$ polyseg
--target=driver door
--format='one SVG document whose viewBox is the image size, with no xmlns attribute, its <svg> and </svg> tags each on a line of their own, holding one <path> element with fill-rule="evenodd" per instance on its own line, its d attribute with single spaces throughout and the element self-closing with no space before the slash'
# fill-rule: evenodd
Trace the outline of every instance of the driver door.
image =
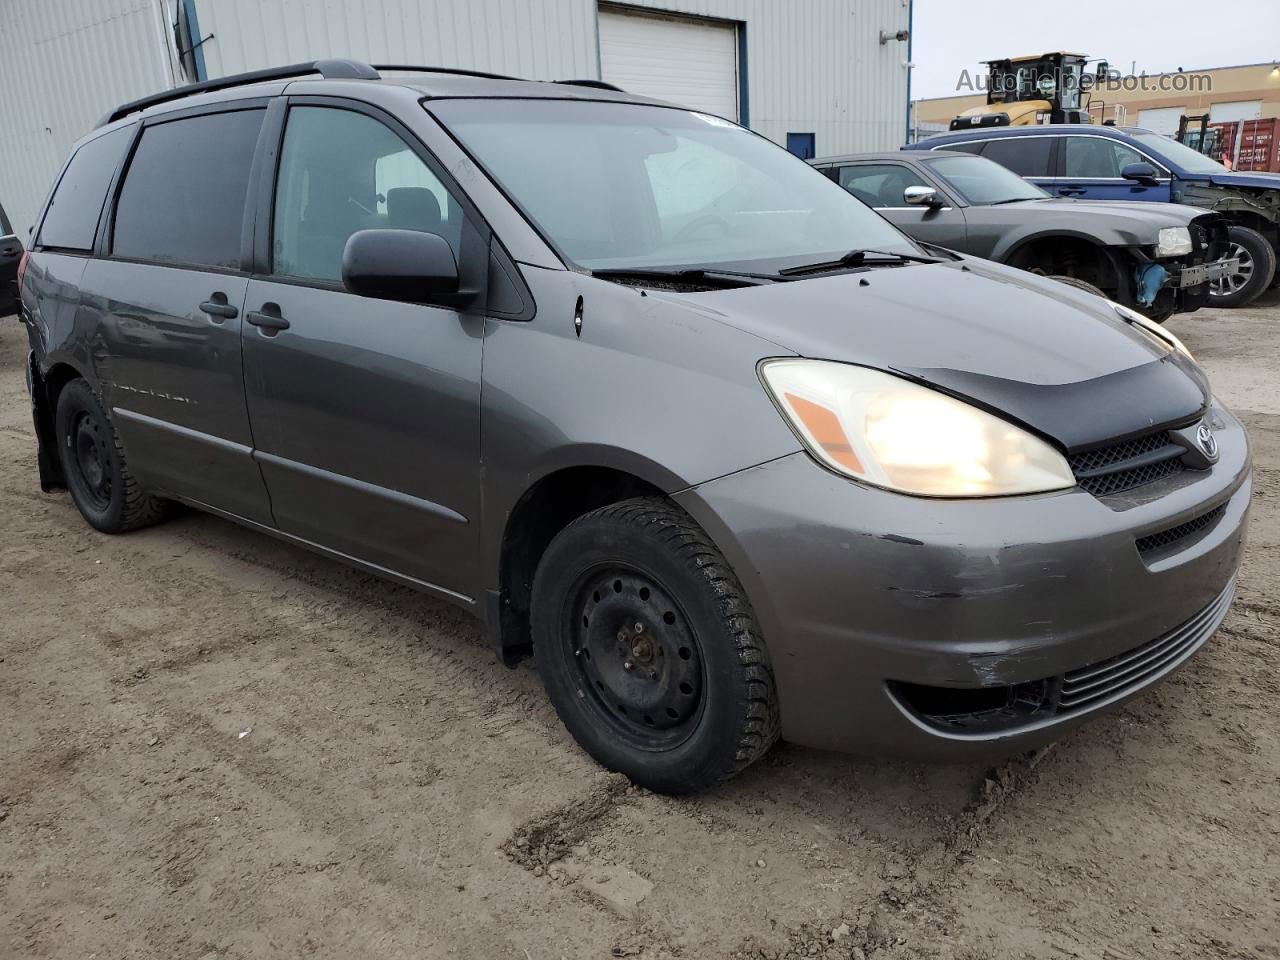
<svg viewBox="0 0 1280 960">
<path fill-rule="evenodd" d="M 1171 198 L 1169 174 L 1136 150 L 1123 143 L 1106 137 L 1074 135 L 1063 137 L 1062 146 L 1063 176 L 1052 185 L 1059 196 L 1098 200 L 1131 200 L 1169 202 Z M 1146 185 L 1121 177 L 1121 170 L 1133 163 L 1149 163 L 1156 168 L 1159 179 L 1155 185 Z"/>
<path fill-rule="evenodd" d="M 967 233 L 965 214 L 941 187 L 906 164 L 889 161 L 880 161 L 842 165 L 836 169 L 836 181 L 847 191 L 871 207 L 912 238 L 947 248 L 963 249 Z M 908 205 L 904 199 L 904 190 L 913 186 L 933 188 L 944 205 L 938 207 Z"/>
</svg>

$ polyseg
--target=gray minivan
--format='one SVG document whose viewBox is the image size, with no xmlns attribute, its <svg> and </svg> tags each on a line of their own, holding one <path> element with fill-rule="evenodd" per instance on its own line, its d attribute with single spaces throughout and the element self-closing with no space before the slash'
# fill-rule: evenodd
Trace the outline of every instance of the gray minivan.
<svg viewBox="0 0 1280 960">
<path fill-rule="evenodd" d="M 1252 481 L 1247 437 L 1179 340 L 1128 309 L 1054 281 L 914 242 L 802 160 L 731 122 L 590 83 L 529 82 L 444 70 L 323 61 L 208 82 L 120 107 L 75 147 L 41 214 L 20 287 L 42 489 L 66 486 L 85 519 L 104 533 L 137 529 L 185 503 L 432 593 L 475 612 L 508 664 L 530 653 L 564 725 L 598 761 L 657 791 L 696 791 L 738 773 L 781 738 L 818 747 L 936 756 L 1007 752 L 1040 744 L 1168 675 L 1207 641 L 1227 612 L 1240 559 Z"/>
</svg>

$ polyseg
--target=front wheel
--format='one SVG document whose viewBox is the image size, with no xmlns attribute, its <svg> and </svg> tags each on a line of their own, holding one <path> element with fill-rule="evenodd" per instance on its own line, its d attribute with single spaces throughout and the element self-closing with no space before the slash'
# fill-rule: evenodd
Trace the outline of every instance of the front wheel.
<svg viewBox="0 0 1280 960">
<path fill-rule="evenodd" d="M 1265 236 L 1245 226 L 1233 225 L 1229 227 L 1230 246 L 1226 259 L 1238 258 L 1240 266 L 1236 275 L 1211 281 L 1209 307 L 1230 308 L 1246 306 L 1270 286 L 1276 271 L 1277 261 L 1276 252 Z"/>
<path fill-rule="evenodd" d="M 535 662 L 549 696 L 567 730 L 599 763 L 654 791 L 681 794 L 704 789 L 732 777 L 765 754 L 779 734 L 778 710 L 770 662 L 744 591 L 722 555 L 690 516 L 663 499 L 639 498 L 600 508 L 576 520 L 556 536 L 540 561 L 533 583 L 532 618 Z"/>
</svg>

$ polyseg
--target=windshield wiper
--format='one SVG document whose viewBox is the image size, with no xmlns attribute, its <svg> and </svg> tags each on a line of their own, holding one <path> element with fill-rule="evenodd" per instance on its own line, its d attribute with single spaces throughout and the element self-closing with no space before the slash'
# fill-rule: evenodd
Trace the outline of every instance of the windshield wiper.
<svg viewBox="0 0 1280 960">
<path fill-rule="evenodd" d="M 877 258 L 868 262 L 877 263 L 898 263 L 902 262 L 939 263 L 944 261 L 937 258 L 905 253 L 872 249 L 855 249 L 835 260 L 791 267 L 778 271 L 779 275 L 785 277 L 816 273 L 847 267 L 862 265 L 871 254 Z"/>
<path fill-rule="evenodd" d="M 694 284 L 702 283 L 755 285 L 778 282 L 778 275 L 703 268 L 617 268 L 590 271 L 592 276 L 604 279 L 643 279 L 666 280 Z"/>
</svg>

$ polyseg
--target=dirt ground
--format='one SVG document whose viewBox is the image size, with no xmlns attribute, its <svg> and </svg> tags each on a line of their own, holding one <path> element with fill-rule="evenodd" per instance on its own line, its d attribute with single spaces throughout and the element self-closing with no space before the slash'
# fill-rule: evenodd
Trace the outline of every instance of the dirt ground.
<svg viewBox="0 0 1280 960">
<path fill-rule="evenodd" d="M 528 665 L 511 672 L 494 661 L 476 623 L 445 605 L 213 518 L 191 513 L 159 528 L 113 539 L 91 531 L 64 494 L 40 494 L 22 369 L 26 333 L 12 317 L 0 321 L 0 958 L 511 958 L 1010 958 L 1280 958 L 1280 294 L 1258 307 L 1175 318 L 1170 324 L 1210 370 L 1217 391 L 1249 425 L 1258 473 L 1250 542 L 1233 611 L 1214 639 L 1170 681 L 1045 751 L 998 767 L 909 765 L 781 747 L 746 775 L 710 795 L 676 801 L 637 790 L 593 765 L 562 730 Z"/>
</svg>

